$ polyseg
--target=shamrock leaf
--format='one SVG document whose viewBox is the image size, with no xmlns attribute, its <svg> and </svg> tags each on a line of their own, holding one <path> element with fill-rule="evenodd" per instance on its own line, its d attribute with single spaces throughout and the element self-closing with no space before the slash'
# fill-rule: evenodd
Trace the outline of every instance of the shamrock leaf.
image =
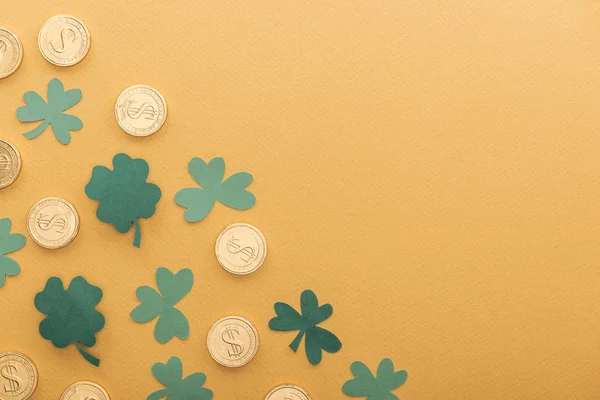
<svg viewBox="0 0 600 400">
<path fill-rule="evenodd" d="M 243 210 L 251 208 L 256 202 L 255 196 L 244 189 L 253 181 L 252 175 L 246 172 L 238 172 L 222 182 L 225 170 L 225 164 L 223 158 L 214 158 L 207 165 L 201 158 L 193 158 L 188 165 L 188 169 L 194 180 L 203 188 L 183 188 L 176 193 L 175 202 L 179 205 L 187 209 L 184 214 L 185 220 L 189 222 L 198 222 L 205 218 L 211 210 L 217 200 L 223 204 L 234 209 Z"/>
<path fill-rule="evenodd" d="M 341 389 L 347 396 L 356 397 L 367 397 L 367 400 L 400 400 L 390 391 L 403 385 L 406 381 L 408 376 L 407 372 L 403 370 L 394 372 L 394 366 L 392 360 L 386 358 L 381 361 L 378 368 L 376 378 L 371 372 L 366 365 L 361 362 L 357 361 L 351 364 L 351 370 L 355 378 L 346 382 Z"/>
<path fill-rule="evenodd" d="M 212 390 L 202 387 L 206 380 L 206 375 L 200 372 L 192 374 L 182 380 L 183 373 L 181 360 L 177 357 L 172 357 L 164 364 L 159 362 L 153 365 L 152 370 L 153 376 L 167 388 L 154 392 L 148 396 L 146 400 L 157 400 L 167 396 L 167 400 L 210 400 L 214 397 Z"/>
<path fill-rule="evenodd" d="M 148 286 L 139 287 L 136 291 L 136 295 L 141 302 L 130 314 L 131 318 L 135 321 L 141 323 L 145 323 L 159 317 L 155 327 L 154 334 L 157 341 L 163 344 L 169 341 L 175 336 L 181 339 L 188 339 L 190 330 L 189 324 L 184 314 L 173 306 L 188 294 L 192 287 L 194 280 L 193 272 L 189 269 L 183 269 L 175 274 L 163 267 L 159 267 L 156 273 L 156 279 L 157 285 L 162 295 L 152 288 Z"/>
<path fill-rule="evenodd" d="M 16 251 L 24 247 L 26 242 L 25 236 L 19 233 L 10 234 L 12 223 L 10 219 L 6 218 L 0 220 L 0 288 L 5 284 L 6 276 L 14 276 L 20 273 L 20 267 L 17 262 L 5 255 L 7 254 Z"/>
<path fill-rule="evenodd" d="M 156 203 L 161 199 L 161 190 L 157 185 L 146 182 L 149 172 L 149 167 L 146 161 L 142 159 L 132 159 L 127 154 L 121 153 L 114 156 L 113 161 L 113 170 L 100 166 L 94 167 L 91 178 L 84 191 L 90 199 L 100 201 L 96 215 L 100 221 L 113 224 L 118 232 L 127 233 L 134 223 L 135 229 L 133 245 L 139 248 L 141 240 L 141 232 L 138 218 L 150 218 L 156 212 Z"/>
<path fill-rule="evenodd" d="M 276 331 L 300 331 L 296 337 L 290 345 L 291 349 L 296 352 L 304 335 L 306 334 L 305 347 L 306 354 L 308 359 L 311 364 L 316 365 L 320 363 L 322 358 L 322 349 L 329 353 L 336 353 L 341 349 L 342 345 L 339 339 L 332 333 L 324 329 L 317 326 L 331 316 L 333 312 L 333 308 L 330 304 L 326 304 L 319 307 L 317 296 L 310 290 L 305 290 L 301 295 L 301 315 L 293 308 L 287 304 L 280 302 L 276 303 L 274 307 L 277 317 L 272 318 L 269 322 L 269 328 Z"/>
<path fill-rule="evenodd" d="M 23 135 L 29 139 L 35 138 L 45 131 L 50 124 L 55 136 L 59 142 L 66 145 L 70 143 L 71 139 L 70 131 L 80 130 L 84 124 L 78 117 L 63 113 L 81 101 L 82 93 L 80 89 L 74 89 L 65 91 L 62 82 L 56 78 L 50 81 L 48 85 L 48 102 L 46 103 L 39 94 L 33 91 L 25 93 L 24 98 L 27 105 L 17 109 L 17 116 L 20 122 L 30 122 L 43 121 L 38 127 L 31 131 Z"/>
<path fill-rule="evenodd" d="M 58 348 L 63 348 L 73 343 L 84 358 L 93 365 L 99 366 L 100 360 L 87 353 L 81 346 L 92 347 L 96 342 L 95 334 L 104 328 L 105 318 L 101 313 L 95 310 L 95 306 L 101 301 L 103 294 L 101 289 L 88 283 L 83 277 L 79 276 L 72 280 L 67 290 L 64 289 L 62 280 L 57 277 L 49 278 L 43 291 L 36 294 L 34 302 L 36 309 L 47 316 L 39 325 L 39 332 L 44 339 L 51 340 L 54 346 Z"/>
</svg>

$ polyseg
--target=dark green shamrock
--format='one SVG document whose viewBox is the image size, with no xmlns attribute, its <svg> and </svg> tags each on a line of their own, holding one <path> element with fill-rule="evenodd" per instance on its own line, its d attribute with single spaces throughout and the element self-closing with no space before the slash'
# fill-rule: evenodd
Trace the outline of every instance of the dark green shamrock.
<svg viewBox="0 0 600 400">
<path fill-rule="evenodd" d="M 16 261 L 5 255 L 7 254 L 16 251 L 24 247 L 26 242 L 25 236 L 19 233 L 10 233 L 12 223 L 10 219 L 6 218 L 0 220 L 0 288 L 5 284 L 6 276 L 14 276 L 20 273 L 20 266 Z"/>
<path fill-rule="evenodd" d="M 36 308 L 47 317 L 39 324 L 39 332 L 44 339 L 51 340 L 54 346 L 58 348 L 63 348 L 73 343 L 84 358 L 93 365 L 99 366 L 100 360 L 87 353 L 81 346 L 92 347 L 96 342 L 95 334 L 104 328 L 105 318 L 101 313 L 95 310 L 96 305 L 101 301 L 103 294 L 101 289 L 88 283 L 83 277 L 79 276 L 72 280 L 67 290 L 65 290 L 61 279 L 57 277 L 49 278 L 43 291 L 36 294 L 34 302 Z"/>
<path fill-rule="evenodd" d="M 93 167 L 92 176 L 85 189 L 85 193 L 89 198 L 100 202 L 96 215 L 100 221 L 113 224 L 118 232 L 127 233 L 134 223 L 135 229 L 133 245 L 139 248 L 141 240 L 141 232 L 138 218 L 150 218 L 156 212 L 156 205 L 161 197 L 161 190 L 157 185 L 146 182 L 149 172 L 149 167 L 146 161 L 142 159 L 132 159 L 127 154 L 121 153 L 114 156 L 113 165 L 114 171 L 102 166 Z"/>
<path fill-rule="evenodd" d="M 286 303 L 278 302 L 274 306 L 277 317 L 272 318 L 269 322 L 269 328 L 276 331 L 300 331 L 296 337 L 290 345 L 291 349 L 296 352 L 304 335 L 306 334 L 305 347 L 307 358 L 311 364 L 316 365 L 320 363 L 322 358 L 322 349 L 329 353 L 336 353 L 341 349 L 342 344 L 338 338 L 332 333 L 324 329 L 317 326 L 331 316 L 333 312 L 333 308 L 330 304 L 326 304 L 319 307 L 317 296 L 310 290 L 305 290 L 301 295 L 301 315 L 293 308 Z"/>
<path fill-rule="evenodd" d="M 82 97 L 82 93 L 80 89 L 74 89 L 65 91 L 62 82 L 56 78 L 50 81 L 48 85 L 48 102 L 46 103 L 40 95 L 33 91 L 25 93 L 24 98 L 27 105 L 17 109 L 17 116 L 20 122 L 30 122 L 43 121 L 38 127 L 31 131 L 24 134 L 29 140 L 35 138 L 45 131 L 49 124 L 51 125 L 55 136 L 59 142 L 66 145 L 70 143 L 71 139 L 70 131 L 80 130 L 84 124 L 78 117 L 63 113 L 81 101 Z"/>
<path fill-rule="evenodd" d="M 352 363 L 350 368 L 355 378 L 346 382 L 341 389 L 347 396 L 356 397 L 367 397 L 367 400 L 400 400 L 391 391 L 403 385 L 406 381 L 408 376 L 407 372 L 403 370 L 394 372 L 394 366 L 392 360 L 386 358 L 381 361 L 378 368 L 376 378 L 366 365 L 359 361 Z"/>
<path fill-rule="evenodd" d="M 194 180 L 203 188 L 185 188 L 178 191 L 175 197 L 175 203 L 187 209 L 184 214 L 185 220 L 189 222 L 197 222 L 205 218 L 211 210 L 217 200 L 223 204 L 234 209 L 243 210 L 251 208 L 256 202 L 255 196 L 244 189 L 253 181 L 252 175 L 246 172 L 240 172 L 233 175 L 224 181 L 225 165 L 223 158 L 214 158 L 207 165 L 201 158 L 193 158 L 188 165 L 188 169 Z"/>
<path fill-rule="evenodd" d="M 211 400 L 213 397 L 213 391 L 202 386 L 206 380 L 206 375 L 200 372 L 192 374 L 182 380 L 183 374 L 181 360 L 177 357 L 171 357 L 166 364 L 161 363 L 157 363 L 152 366 L 152 372 L 155 378 L 167 388 L 151 393 L 146 400 L 157 400 L 167 396 L 167 400 Z"/>
<path fill-rule="evenodd" d="M 156 279 L 157 285 L 162 295 L 157 292 L 154 288 L 147 286 L 138 287 L 136 294 L 141 303 L 129 314 L 134 321 L 141 323 L 145 323 L 159 317 L 155 327 L 154 334 L 157 341 L 164 344 L 176 336 L 181 339 L 188 339 L 190 330 L 189 324 L 184 314 L 173 306 L 188 294 L 193 285 L 194 279 L 193 272 L 189 269 L 183 269 L 175 274 L 163 267 L 159 267 L 156 273 Z"/>
</svg>

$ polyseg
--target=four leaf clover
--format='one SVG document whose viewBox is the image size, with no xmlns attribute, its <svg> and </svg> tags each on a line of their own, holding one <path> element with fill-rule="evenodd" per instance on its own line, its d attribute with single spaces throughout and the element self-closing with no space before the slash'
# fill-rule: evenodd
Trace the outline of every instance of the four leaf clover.
<svg viewBox="0 0 600 400">
<path fill-rule="evenodd" d="M 57 277 L 51 277 L 47 282 L 43 291 L 36 294 L 34 302 L 36 309 L 47 316 L 39 325 L 39 332 L 44 339 L 51 340 L 54 346 L 58 348 L 63 348 L 73 343 L 84 358 L 93 365 L 99 366 L 100 360 L 87 353 L 81 346 L 92 347 L 96 342 L 95 334 L 104 328 L 105 318 L 101 313 L 95 310 L 96 305 L 101 301 L 103 294 L 101 289 L 88 283 L 83 277 L 79 276 L 72 280 L 67 290 L 65 290 L 61 279 Z"/>
<path fill-rule="evenodd" d="M 356 397 L 367 397 L 367 400 L 400 400 L 391 391 L 401 386 L 406 382 L 408 375 L 405 370 L 394 372 L 394 366 L 391 359 L 387 358 L 381 361 L 378 367 L 376 376 L 373 375 L 366 365 L 359 361 L 352 363 L 350 368 L 355 378 L 346 382 L 341 389 L 347 396 Z"/>
<path fill-rule="evenodd" d="M 10 219 L 6 218 L 0 220 L 0 289 L 5 284 L 6 276 L 14 276 L 20 273 L 20 266 L 16 261 L 5 255 L 7 254 L 16 251 L 24 247 L 26 242 L 25 236 L 19 233 L 10 233 L 12 223 Z"/>
<path fill-rule="evenodd" d="M 113 171 L 101 165 L 94 167 L 91 178 L 85 189 L 86 195 L 91 199 L 101 201 L 96 213 L 99 220 L 108 223 L 113 224 L 117 231 L 126 234 L 134 223 L 135 229 L 133 245 L 139 248 L 141 241 L 141 232 L 138 218 L 150 218 L 156 212 L 156 205 L 161 197 L 161 190 L 157 185 L 146 182 L 149 172 L 149 167 L 146 161 L 142 159 L 133 159 L 126 154 L 122 153 L 113 156 Z"/>
<path fill-rule="evenodd" d="M 194 180 L 203 188 L 183 188 L 176 193 L 175 202 L 186 209 L 184 216 L 187 222 L 198 222 L 205 218 L 209 213 L 217 200 L 223 204 L 234 209 L 243 210 L 251 208 L 256 202 L 256 197 L 245 189 L 253 180 L 252 175 L 246 172 L 240 172 L 233 175 L 224 181 L 225 165 L 223 158 L 214 158 L 207 164 L 200 158 L 193 158 L 188 165 L 188 169 Z"/>
<path fill-rule="evenodd" d="M 23 135 L 29 139 L 35 138 L 45 131 L 50 124 L 55 136 L 59 142 L 66 145 L 70 143 L 71 139 L 71 131 L 81 130 L 83 123 L 78 117 L 63 113 L 81 101 L 82 97 L 82 93 L 80 89 L 74 89 L 65 91 L 62 82 L 56 78 L 50 81 L 48 85 L 48 102 L 46 103 L 40 95 L 33 91 L 28 92 L 24 94 L 24 100 L 28 104 L 17 109 L 17 118 L 22 122 L 29 122 L 44 121 L 37 127 Z"/>
<path fill-rule="evenodd" d="M 322 349 L 329 353 L 336 353 L 341 349 L 342 344 L 338 338 L 334 334 L 329 331 L 317 326 L 331 316 L 333 312 L 333 307 L 329 304 L 319 306 L 317 296 L 310 290 L 305 290 L 301 295 L 301 315 L 293 308 L 286 303 L 278 302 L 274 306 L 277 317 L 272 318 L 269 322 L 269 328 L 276 331 L 300 331 L 296 337 L 290 345 L 291 349 L 296 352 L 304 335 L 306 334 L 305 347 L 306 354 L 308 359 L 311 364 L 316 365 L 320 363 L 322 358 Z"/>
<path fill-rule="evenodd" d="M 167 388 L 154 392 L 148 396 L 146 400 L 157 400 L 167 396 L 167 400 L 211 400 L 213 397 L 213 391 L 202 386 L 206 380 L 206 375 L 200 372 L 192 374 L 183 379 L 182 362 L 178 357 L 172 357 L 165 363 L 157 363 L 152 366 L 152 372 L 155 378 Z"/>
<path fill-rule="evenodd" d="M 173 306 L 187 295 L 193 286 L 194 276 L 190 269 L 183 269 L 175 274 L 163 267 L 159 267 L 156 273 L 156 279 L 157 285 L 162 295 L 157 292 L 154 288 L 147 286 L 140 287 L 136 290 L 136 294 L 141 303 L 129 314 L 134 321 L 141 323 L 149 322 L 157 317 L 159 317 L 154 330 L 154 336 L 158 342 L 164 344 L 176 336 L 181 339 L 188 339 L 190 330 L 189 324 L 184 314 Z"/>
</svg>

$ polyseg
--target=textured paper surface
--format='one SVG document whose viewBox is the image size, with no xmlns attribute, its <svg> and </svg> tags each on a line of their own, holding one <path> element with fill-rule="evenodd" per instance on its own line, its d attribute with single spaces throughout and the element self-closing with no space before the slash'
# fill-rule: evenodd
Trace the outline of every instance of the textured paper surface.
<svg viewBox="0 0 600 400">
<path fill-rule="evenodd" d="M 352 377 L 348 366 L 357 359 L 374 369 L 386 356 L 411 376 L 397 392 L 402 400 L 600 399 L 600 267 L 600 185 L 598 176 L 600 147 L 600 3 L 592 1 L 366 1 L 256 1 L 152 0 L 142 5 L 126 1 L 27 1 L 3 0 L 2 25 L 19 35 L 26 49 L 22 66 L 14 75 L 0 81 L 0 135 L 19 146 L 24 168 L 17 182 L 0 192 L 1 215 L 12 219 L 14 232 L 27 233 L 25 217 L 31 206 L 44 196 L 64 196 L 77 207 L 81 217 L 80 236 L 69 246 L 53 253 L 30 244 L 15 254 L 23 270 L 0 290 L 0 347 L 25 352 L 35 360 L 42 379 L 33 400 L 59 399 L 64 389 L 77 380 L 99 381 L 117 399 L 142 399 L 161 386 L 151 374 L 152 365 L 178 355 L 187 374 L 202 370 L 217 399 L 263 398 L 273 386 L 290 382 L 304 386 L 315 399 L 344 399 L 340 386 Z M 108 319 L 93 349 L 103 359 L 100 369 L 87 364 L 75 350 L 56 349 L 36 332 L 41 315 L 33 306 L 33 297 L 54 274 L 66 281 L 80 274 L 105 291 L 98 308 Z M 95 165 L 106 165 L 119 151 L 147 160 L 151 168 L 151 182 L 158 183 L 165 194 L 154 217 L 142 221 L 143 249 L 131 247 L 133 233 L 121 235 L 95 217 L 97 205 L 82 192 Z M 217 206 L 203 222 L 188 224 L 173 199 L 177 191 L 194 183 L 185 166 L 195 156 L 224 158 L 230 171 L 249 171 L 256 178 L 249 188 L 259 201 L 247 212 Z M 149 284 L 157 265 L 194 270 L 195 288 L 178 303 L 193 327 L 189 340 L 157 344 L 148 326 L 130 320 L 138 285 Z M 326 327 L 343 339 L 343 349 L 314 367 L 288 347 L 293 335 L 267 329 L 275 301 L 294 303 L 306 287 L 336 308 Z M 86 96 L 76 108 L 85 125 L 65 147 L 49 132 L 29 141 L 15 115 L 25 92 L 57 77 Z M 235 372 L 218 366 L 207 353 L 205 335 L 214 321 L 227 314 L 239 314 L 255 322 L 262 339 L 256 359 Z M 39 29 L 50 16 L 65 12 L 83 19 L 92 33 L 91 51 L 83 62 L 66 70 L 51 66 L 36 48 Z M 121 131 L 114 118 L 115 101 L 123 89 L 139 82 L 158 87 L 168 102 L 169 114 L 165 127 L 149 138 L 134 138 Z M 221 230 L 234 221 L 256 225 L 268 240 L 269 254 L 259 273 L 241 277 L 224 272 L 214 257 L 214 241 Z"/>
</svg>

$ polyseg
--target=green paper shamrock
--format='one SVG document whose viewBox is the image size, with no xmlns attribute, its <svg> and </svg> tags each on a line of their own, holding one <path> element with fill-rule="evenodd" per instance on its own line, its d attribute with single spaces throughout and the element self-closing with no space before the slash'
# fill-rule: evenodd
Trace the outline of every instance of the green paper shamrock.
<svg viewBox="0 0 600 400">
<path fill-rule="evenodd" d="M 169 341 L 175 336 L 181 339 L 188 339 L 190 330 L 189 324 L 184 314 L 173 306 L 189 293 L 193 285 L 194 279 L 193 272 L 189 269 L 183 269 L 175 274 L 163 267 L 159 267 L 156 273 L 156 281 L 161 294 L 158 293 L 154 288 L 147 286 L 141 286 L 136 290 L 136 294 L 141 303 L 129 314 L 134 321 L 141 323 L 145 323 L 159 317 L 155 327 L 154 334 L 157 341 L 163 344 Z"/>
<path fill-rule="evenodd" d="M 146 161 L 142 159 L 132 159 L 127 154 L 119 153 L 113 157 L 113 165 L 114 171 L 102 166 L 97 166 L 93 168 L 91 179 L 85 188 L 85 193 L 90 199 L 100 201 L 96 215 L 100 221 L 113 224 L 118 232 L 127 233 L 134 223 L 135 229 L 133 245 L 139 248 L 141 241 L 141 232 L 138 218 L 150 218 L 156 212 L 156 206 L 162 195 L 160 188 L 154 184 L 146 182 L 149 172 L 149 167 Z"/>
<path fill-rule="evenodd" d="M 359 361 L 352 363 L 350 368 L 355 378 L 344 383 L 342 390 L 347 396 L 356 397 L 367 397 L 367 400 L 400 400 L 391 391 L 403 385 L 406 381 L 408 376 L 407 372 L 403 370 L 394 372 L 394 366 L 392 360 L 386 358 L 381 361 L 378 367 L 376 378 L 366 365 Z"/>
<path fill-rule="evenodd" d="M 148 396 L 146 400 L 157 400 L 167 396 L 167 400 L 211 400 L 214 394 L 212 390 L 202 387 L 206 380 L 206 375 L 200 372 L 192 374 L 182 380 L 183 373 L 181 360 L 177 357 L 172 357 L 164 364 L 159 362 L 152 365 L 152 372 L 155 378 L 167 388 L 154 392 Z"/>
<path fill-rule="evenodd" d="M 43 121 L 38 127 L 31 131 L 23 135 L 29 139 L 35 138 L 45 131 L 50 124 L 55 136 L 59 142 L 66 145 L 70 143 L 71 139 L 70 131 L 80 130 L 83 126 L 82 122 L 78 117 L 63 113 L 81 101 L 82 97 L 82 93 L 80 89 L 74 89 L 65 91 L 62 82 L 56 78 L 50 81 L 48 85 L 48 102 L 46 103 L 40 95 L 33 91 L 25 93 L 24 98 L 27 105 L 17 109 L 17 118 L 22 122 L 30 122 Z"/>
<path fill-rule="evenodd" d="M 58 348 L 64 348 L 73 342 L 84 359 L 98 367 L 101 361 L 88 353 L 81 346 L 92 347 L 96 344 L 95 334 L 104 328 L 105 318 L 101 313 L 95 310 L 95 306 L 101 301 L 103 294 L 101 289 L 88 283 L 83 277 L 77 276 L 71 282 L 67 290 L 64 289 L 62 280 L 57 277 L 49 278 L 43 291 L 36 294 L 34 302 L 36 309 L 47 316 L 39 325 L 39 332 L 44 339 L 51 340 L 54 346 Z"/>
<path fill-rule="evenodd" d="M 207 165 L 201 158 L 193 158 L 188 165 L 188 169 L 194 180 L 203 188 L 185 188 L 178 191 L 175 197 L 175 203 L 187 209 L 184 214 L 185 220 L 189 222 L 198 222 L 205 218 L 211 210 L 217 200 L 228 207 L 240 210 L 245 210 L 254 206 L 256 199 L 254 195 L 244 189 L 253 181 L 252 175 L 246 172 L 240 172 L 231 176 L 223 182 L 225 170 L 225 164 L 223 158 L 214 158 Z"/>
<path fill-rule="evenodd" d="M 333 308 L 330 304 L 326 304 L 319 307 L 317 296 L 310 290 L 305 290 L 301 295 L 301 315 L 293 308 L 286 303 L 278 302 L 274 306 L 277 317 L 272 318 L 269 322 L 269 328 L 276 331 L 290 331 L 301 330 L 290 345 L 291 349 L 296 352 L 304 335 L 306 334 L 305 347 L 306 354 L 309 362 L 314 365 L 318 365 L 322 360 L 322 349 L 329 353 L 336 353 L 341 349 L 342 344 L 338 338 L 332 333 L 324 329 L 317 326 L 331 316 L 333 312 Z"/>
<path fill-rule="evenodd" d="M 12 224 L 11 220 L 7 218 L 0 219 L 0 289 L 5 284 L 6 276 L 14 276 L 20 273 L 20 266 L 16 261 L 5 255 L 16 251 L 24 247 L 26 242 L 25 236 L 19 233 L 10 233 Z"/>
</svg>

